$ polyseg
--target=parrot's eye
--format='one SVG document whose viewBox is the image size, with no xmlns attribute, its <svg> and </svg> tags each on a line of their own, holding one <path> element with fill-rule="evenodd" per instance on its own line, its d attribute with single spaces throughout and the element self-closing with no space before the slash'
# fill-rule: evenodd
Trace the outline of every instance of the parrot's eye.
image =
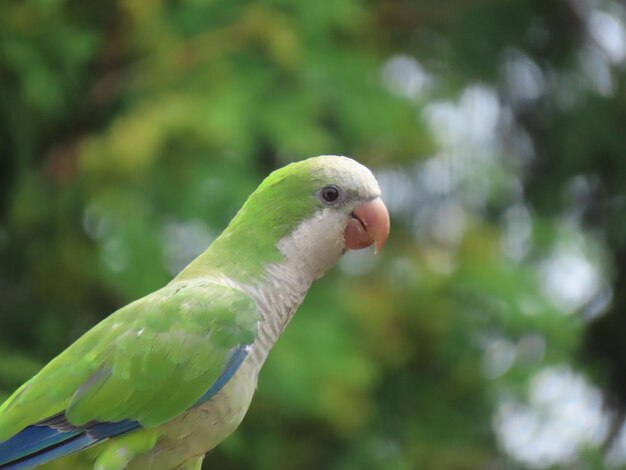
<svg viewBox="0 0 626 470">
<path fill-rule="evenodd" d="M 334 202 L 338 199 L 340 194 L 339 190 L 336 186 L 332 185 L 329 185 L 322 188 L 321 192 L 321 196 L 324 201 L 330 203 Z"/>
</svg>

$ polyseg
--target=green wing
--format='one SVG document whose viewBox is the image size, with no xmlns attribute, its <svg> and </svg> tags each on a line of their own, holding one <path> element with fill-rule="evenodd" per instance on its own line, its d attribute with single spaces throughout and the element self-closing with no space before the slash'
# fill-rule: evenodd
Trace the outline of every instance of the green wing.
<svg viewBox="0 0 626 470">
<path fill-rule="evenodd" d="M 21 387 L 0 407 L 0 443 L 25 427 L 62 412 L 70 423 L 77 426 L 92 421 L 117 421 L 131 418 L 146 427 L 156 426 L 171 419 L 193 405 L 219 377 L 235 349 L 252 344 L 256 336 L 259 316 L 256 306 L 250 298 L 238 290 L 204 281 L 194 280 L 169 285 L 117 311 L 90 330 Z"/>
</svg>

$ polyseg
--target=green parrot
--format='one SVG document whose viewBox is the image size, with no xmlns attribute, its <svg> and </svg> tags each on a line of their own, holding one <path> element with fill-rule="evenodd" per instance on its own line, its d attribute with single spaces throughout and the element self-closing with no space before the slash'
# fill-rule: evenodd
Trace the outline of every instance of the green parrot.
<svg viewBox="0 0 626 470">
<path fill-rule="evenodd" d="M 390 222 L 376 179 L 366 167 L 347 157 L 321 156 L 293 163 L 271 173 L 249 197 L 222 234 L 166 286 L 124 307 L 97 324 L 24 384 L 0 408 L 0 469 L 27 469 L 82 451 L 91 456 L 94 469 L 200 469 L 205 454 L 232 433 L 242 421 L 252 399 L 259 372 L 269 352 L 303 300 L 310 285 L 336 263 L 346 249 L 359 249 L 375 244 L 378 251 L 387 239 Z"/>
</svg>

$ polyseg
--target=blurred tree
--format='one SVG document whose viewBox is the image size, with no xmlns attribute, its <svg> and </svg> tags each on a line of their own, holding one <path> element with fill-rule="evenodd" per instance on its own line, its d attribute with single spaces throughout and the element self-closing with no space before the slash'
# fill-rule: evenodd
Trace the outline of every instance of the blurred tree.
<svg viewBox="0 0 626 470">
<path fill-rule="evenodd" d="M 354 253 L 313 289 L 262 373 L 258 393 L 243 427 L 206 459 L 206 469 L 409 469 L 450 470 L 488 468 L 626 468 L 626 434 L 622 432 L 626 394 L 626 352 L 619 333 L 625 329 L 626 287 L 625 144 L 620 131 L 626 117 L 625 81 L 626 35 L 624 6 L 612 1 L 479 0 L 290 2 L 286 0 L 217 2 L 11 0 L 0 3 L 0 394 L 4 397 L 91 325 L 129 301 L 163 285 L 214 238 L 260 179 L 277 165 L 316 154 L 351 154 L 376 169 L 392 213 L 393 234 L 384 252 L 374 259 Z"/>
</svg>

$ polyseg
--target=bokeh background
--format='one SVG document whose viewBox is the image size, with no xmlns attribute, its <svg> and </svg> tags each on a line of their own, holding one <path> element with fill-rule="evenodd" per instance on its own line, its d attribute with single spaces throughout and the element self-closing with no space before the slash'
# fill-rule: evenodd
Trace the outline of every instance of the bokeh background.
<svg viewBox="0 0 626 470">
<path fill-rule="evenodd" d="M 392 234 L 383 253 L 353 252 L 316 285 L 265 365 L 251 410 L 240 429 L 206 458 L 204 468 L 226 470 L 316 470 L 613 469 L 626 468 L 626 53 L 625 4 L 610 0 L 349 0 L 320 1 L 94 0 L 5 0 L 0 3 L 0 395 L 2 399 L 92 325 L 117 308 L 161 286 L 212 241 L 263 177 L 275 167 L 316 154 L 351 154 L 375 170 L 392 216 Z"/>
</svg>

